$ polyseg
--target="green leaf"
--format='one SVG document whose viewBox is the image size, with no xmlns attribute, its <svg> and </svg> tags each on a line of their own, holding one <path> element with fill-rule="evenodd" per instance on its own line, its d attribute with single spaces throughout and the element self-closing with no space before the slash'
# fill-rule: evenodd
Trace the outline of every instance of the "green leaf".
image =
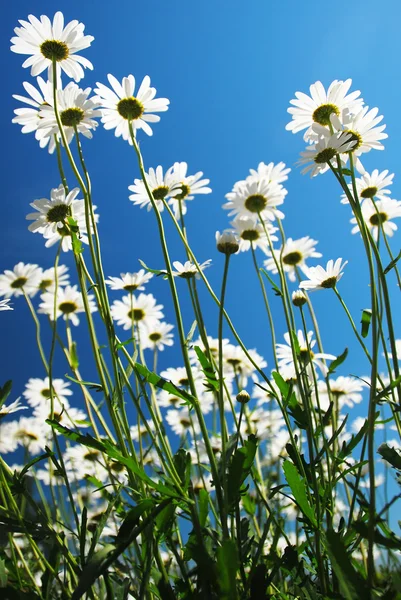
<svg viewBox="0 0 401 600">
<path fill-rule="evenodd" d="M 175 467 L 178 474 L 180 478 L 184 490 L 187 490 L 190 482 L 191 470 L 191 457 L 190 453 L 181 448 L 176 453 L 173 458 Z"/>
<path fill-rule="evenodd" d="M 395 448 L 389 447 L 387 443 L 382 443 L 377 450 L 380 455 L 390 464 L 396 469 L 401 471 L 401 455 Z"/>
<path fill-rule="evenodd" d="M 232 539 L 226 539 L 217 550 L 217 558 L 218 580 L 220 591 L 219 599 L 224 600 L 238 600 L 236 577 L 239 567 L 238 553 L 235 541 Z"/>
<path fill-rule="evenodd" d="M 79 227 L 76 221 L 70 216 L 66 218 L 71 234 L 72 243 L 72 247 L 75 255 L 82 253 L 83 249 L 82 243 L 79 238 Z"/>
<path fill-rule="evenodd" d="M 186 338 L 186 344 L 188 347 L 193 338 L 197 326 L 197 322 L 198 321 L 194 320 Z"/>
<path fill-rule="evenodd" d="M 5 564 L 6 564 L 5 561 L 6 560 L 0 559 L 0 588 L 2 588 L 6 587 L 7 583 L 8 577 Z"/>
<path fill-rule="evenodd" d="M 291 387 L 283 378 L 280 373 L 276 371 L 272 371 L 272 376 L 280 391 L 285 404 L 288 400 L 291 394 Z"/>
<path fill-rule="evenodd" d="M 374 535 L 374 542 L 379 545 L 383 546 L 389 549 L 400 550 L 401 548 L 401 538 L 397 537 L 394 533 L 389 530 L 386 536 L 381 533 L 375 528 Z M 353 523 L 353 527 L 357 532 L 360 535 L 365 539 L 369 539 L 369 529 L 368 524 L 362 521 L 356 521 Z"/>
<path fill-rule="evenodd" d="M 345 348 L 344 352 L 331 362 L 329 366 L 328 375 L 334 373 L 338 366 L 339 366 L 346 360 L 348 353 L 348 348 Z"/>
<path fill-rule="evenodd" d="M 292 393 L 287 406 L 289 414 L 293 417 L 296 424 L 302 429 L 306 430 L 308 426 L 308 421 L 306 413 L 297 400 L 295 393 Z"/>
<path fill-rule="evenodd" d="M 400 375 L 380 392 L 376 397 L 376 401 L 378 401 L 387 396 L 391 391 L 393 389 L 399 385 L 401 381 L 401 375 Z"/>
<path fill-rule="evenodd" d="M 198 496 L 199 514 L 199 520 L 201 527 L 205 527 L 208 515 L 209 503 L 209 494 L 204 488 L 200 488 Z"/>
<path fill-rule="evenodd" d="M 89 387 L 89 389 L 93 389 L 97 391 L 98 392 L 103 391 L 103 388 L 101 384 L 93 382 L 78 380 L 72 377 L 65 373 L 65 377 L 71 381 L 80 385 L 83 385 Z"/>
<path fill-rule="evenodd" d="M 158 270 L 149 268 L 142 260 L 138 259 L 141 265 L 145 270 L 158 276 L 162 275 L 167 276 L 169 276 L 168 275 L 167 271 L 163 270 Z"/>
<path fill-rule="evenodd" d="M 352 176 L 352 171 L 350 169 L 346 168 L 341 168 L 341 170 L 339 169 L 335 169 L 335 171 L 336 171 L 344 176 Z"/>
<path fill-rule="evenodd" d="M 170 381 L 163 378 L 159 375 L 151 371 L 139 363 L 135 363 L 135 371 L 140 375 L 144 377 L 148 383 L 165 390 L 174 395 L 179 397 L 184 400 L 192 406 L 195 400 L 191 394 L 182 389 L 178 387 Z"/>
<path fill-rule="evenodd" d="M 73 431 L 65 427 L 55 420 L 46 419 L 46 422 L 60 433 L 72 441 L 97 450 L 127 467 L 132 472 L 154 489 L 160 493 L 172 497 L 179 497 L 173 489 L 157 482 L 150 478 L 145 472 L 131 457 L 127 457 L 122 454 L 117 447 L 108 440 L 100 441 L 92 437 L 88 434 L 83 435 L 78 432 Z"/>
<path fill-rule="evenodd" d="M 244 446 L 236 450 L 231 460 L 228 471 L 227 482 L 227 490 L 228 504 L 231 511 L 237 501 L 243 484 L 248 475 L 250 474 L 256 453 L 257 447 L 257 437 L 251 434 L 246 442 L 245 440 Z"/>
<path fill-rule="evenodd" d="M 71 597 L 71 600 L 78 600 L 88 591 L 97 578 L 101 571 L 104 564 L 105 564 L 111 553 L 115 551 L 116 547 L 112 544 L 105 544 L 100 550 L 95 553 L 91 559 L 86 565 L 81 574 L 78 584 Z"/>
<path fill-rule="evenodd" d="M 176 507 L 172 502 L 159 513 L 155 519 L 155 521 L 159 534 L 170 536 L 171 534 L 171 530 L 174 525 L 175 528 L 174 516 Z"/>
<path fill-rule="evenodd" d="M 347 600 L 358 600 L 370 596 L 365 594 L 367 591 L 365 583 L 353 566 L 342 538 L 341 535 L 333 530 L 326 531 L 325 544 L 330 560 L 333 569 L 338 579 L 342 595 Z"/>
<path fill-rule="evenodd" d="M 77 346 L 76 342 L 72 342 L 70 350 L 70 356 L 71 366 L 74 370 L 78 369 L 79 365 L 79 361 L 77 351 Z"/>
<path fill-rule="evenodd" d="M 120 342 L 115 345 L 115 349 L 118 350 L 127 345 L 133 342 L 136 339 L 133 337 L 130 338 L 122 342 Z"/>
<path fill-rule="evenodd" d="M 199 346 L 195 346 L 194 349 L 197 355 L 202 368 L 202 371 L 207 381 L 207 388 L 212 389 L 219 391 L 220 387 L 219 381 L 214 370 L 213 366 L 205 354 Z"/>
<path fill-rule="evenodd" d="M 276 296 L 282 296 L 282 292 L 268 274 L 266 270 L 264 268 L 260 268 L 260 270 L 264 276 L 268 279 L 269 282 L 272 286 L 274 292 Z"/>
<path fill-rule="evenodd" d="M 150 498 L 143 500 L 136 506 L 129 510 L 122 523 L 117 534 L 116 541 L 117 544 L 124 542 L 130 535 L 133 529 L 139 524 L 140 518 L 146 510 L 153 508 L 155 504 L 154 500 Z"/>
<path fill-rule="evenodd" d="M 383 273 L 386 275 L 389 271 L 393 269 L 401 257 L 401 249 L 399 253 L 395 258 L 394 258 L 384 270 Z"/>
<path fill-rule="evenodd" d="M 372 312 L 371 309 L 364 309 L 362 312 L 361 324 L 362 324 L 361 332 L 362 338 L 366 338 L 368 334 L 372 316 Z"/>
<path fill-rule="evenodd" d="M 22 478 L 33 465 L 49 457 L 52 453 L 51 452 L 47 452 L 43 454 L 37 457 L 36 457 L 30 461 L 24 467 L 18 475 L 18 476 L 21 480 Z"/>
<path fill-rule="evenodd" d="M 317 526 L 317 522 L 313 507 L 310 504 L 307 494 L 305 480 L 300 475 L 296 467 L 289 461 L 285 460 L 283 464 L 283 468 L 286 480 L 292 492 L 296 503 L 299 507 L 303 514 L 316 529 Z"/>
<path fill-rule="evenodd" d="M 351 440 L 347 443 L 344 442 L 342 447 L 338 455 L 338 459 L 341 460 L 345 459 L 354 449 L 359 443 L 365 435 L 368 427 L 368 422 L 369 421 L 365 420 L 364 424 L 360 430 L 356 435 L 352 435 Z M 379 414 L 380 413 L 376 413 L 375 420 Z"/>
<path fill-rule="evenodd" d="M 8 380 L 4 385 L 3 387 L 0 387 L 0 408 L 6 401 L 11 391 L 12 387 L 12 381 Z"/>
</svg>

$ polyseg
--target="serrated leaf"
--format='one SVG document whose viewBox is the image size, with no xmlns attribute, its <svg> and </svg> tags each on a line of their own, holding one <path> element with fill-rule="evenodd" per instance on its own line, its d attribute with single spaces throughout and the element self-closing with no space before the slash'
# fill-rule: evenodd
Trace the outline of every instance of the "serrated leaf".
<svg viewBox="0 0 401 600">
<path fill-rule="evenodd" d="M 399 253 L 395 258 L 394 258 L 384 270 L 383 272 L 385 275 L 391 270 L 395 267 L 396 263 L 400 260 L 401 256 L 401 249 Z"/>
<path fill-rule="evenodd" d="M 333 530 L 326 531 L 325 544 L 333 569 L 338 579 L 343 597 L 347 600 L 357 600 L 370 596 L 365 596 L 366 592 L 366 585 L 364 581 L 360 576 L 353 566 L 348 554 L 341 535 Z"/>
<path fill-rule="evenodd" d="M 144 377 L 148 383 L 165 390 L 174 395 L 179 397 L 184 400 L 192 406 L 195 400 L 191 394 L 182 389 L 178 387 L 170 381 L 163 378 L 159 375 L 151 371 L 139 363 L 135 363 L 135 371 L 140 375 Z"/>
<path fill-rule="evenodd" d="M 331 362 L 329 366 L 328 375 L 329 375 L 335 372 L 336 368 L 342 364 L 346 359 L 348 354 L 348 348 L 345 348 L 344 352 Z"/>
<path fill-rule="evenodd" d="M 145 270 L 158 276 L 162 275 L 167 276 L 169 276 L 168 275 L 167 271 L 163 270 L 160 270 L 152 269 L 145 264 L 142 260 L 138 259 L 141 265 Z"/>
<path fill-rule="evenodd" d="M 390 464 L 396 469 L 401 471 L 401 455 L 395 448 L 389 447 L 387 443 L 382 443 L 379 447 L 377 451 L 382 457 L 385 460 Z"/>
<path fill-rule="evenodd" d="M 8 380 L 4 385 L 3 387 L 0 387 L 0 408 L 6 401 L 11 391 L 12 387 L 12 381 Z"/>
<path fill-rule="evenodd" d="M 243 447 L 237 449 L 233 455 L 229 466 L 227 478 L 227 495 L 229 508 L 232 509 L 237 501 L 242 486 L 251 471 L 255 457 L 257 448 L 257 437 L 251 434 L 246 442 L 245 440 Z"/>
<path fill-rule="evenodd" d="M 269 282 L 272 286 L 274 292 L 276 296 L 282 296 L 282 292 L 268 274 L 266 270 L 264 268 L 260 268 L 261 273 L 267 278 Z"/>
<path fill-rule="evenodd" d="M 226 539 L 217 550 L 217 558 L 218 580 L 220 591 L 219 597 L 222 600 L 237 600 L 238 596 L 236 578 L 239 567 L 238 551 L 235 541 L 232 539 Z"/>
<path fill-rule="evenodd" d="M 366 338 L 368 334 L 372 316 L 372 312 L 371 309 L 365 309 L 362 311 L 361 326 L 362 324 L 361 330 L 361 334 L 363 338 Z"/>
<path fill-rule="evenodd" d="M 289 461 L 285 460 L 283 464 L 283 469 L 286 480 L 290 488 L 296 502 L 303 514 L 316 529 L 317 525 L 317 522 L 314 510 L 309 501 L 307 494 L 307 489 L 305 481 L 300 475 L 296 467 Z"/>
<path fill-rule="evenodd" d="M 214 370 L 213 366 L 205 354 L 199 346 L 195 346 L 194 349 L 201 365 L 202 371 L 210 387 L 219 392 L 220 386 L 219 381 Z"/>
</svg>

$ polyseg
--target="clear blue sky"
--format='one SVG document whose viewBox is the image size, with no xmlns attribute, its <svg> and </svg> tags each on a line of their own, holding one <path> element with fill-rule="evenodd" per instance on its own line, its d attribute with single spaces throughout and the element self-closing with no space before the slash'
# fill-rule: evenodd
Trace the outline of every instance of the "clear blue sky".
<svg viewBox="0 0 401 600">
<path fill-rule="evenodd" d="M 121 0 L 117 3 L 65 1 L 33 3 L 21 0 L 3 9 L 0 21 L 3 80 L 0 116 L 4 142 L 2 185 L 3 192 L 1 272 L 20 261 L 37 263 L 46 268 L 52 265 L 54 251 L 45 249 L 42 237 L 28 232 L 25 218 L 32 200 L 49 195 L 50 188 L 60 185 L 55 158 L 40 148 L 32 135 L 21 135 L 19 126 L 10 123 L 17 103 L 10 95 L 23 93 L 22 81 L 30 79 L 29 70 L 21 68 L 23 57 L 9 52 L 9 40 L 19 18 L 25 19 L 29 13 L 53 15 L 56 10 L 63 11 L 66 21 L 77 19 L 86 24 L 86 32 L 95 36 L 93 46 L 83 53 L 93 62 L 96 71 L 88 73 L 80 85 L 94 87 L 96 81 L 106 82 L 108 72 L 120 79 L 131 72 L 139 79 L 148 73 L 159 94 L 172 100 L 170 109 L 155 126 L 153 139 L 140 134 L 145 166 L 170 166 L 175 161 L 188 161 L 190 173 L 202 170 L 211 181 L 212 195 L 199 197 L 190 204 L 187 222 L 190 239 L 199 259 L 213 258 L 213 267 L 207 271 L 216 290 L 220 287 L 222 256 L 215 252 L 214 234 L 228 225 L 226 213 L 222 208 L 225 193 L 261 161 L 283 161 L 293 168 L 287 185 L 289 192 L 284 206 L 286 235 L 294 238 L 309 235 L 317 240 L 325 259 L 341 257 L 350 260 L 340 288 L 359 322 L 360 310 L 368 306 L 369 292 L 360 239 L 350 234 L 350 208 L 339 204 L 339 192 L 329 173 L 310 181 L 294 165 L 303 146 L 302 136 L 285 132 L 288 104 L 296 90 L 307 91 L 310 84 L 319 79 L 327 86 L 333 79 L 353 78 L 353 89 L 360 89 L 366 102 L 383 113 L 389 136 L 383 152 L 371 152 L 364 161 L 367 169 L 399 170 L 401 122 L 399 116 L 401 38 L 399 34 L 401 7 L 397 0 L 361 0 L 341 6 L 316 2 L 252 0 L 245 3 L 239 0 L 191 2 L 187 0 L 157 1 Z M 138 257 L 154 268 L 163 267 L 153 215 L 134 206 L 128 200 L 128 186 L 138 174 L 134 154 L 127 144 L 99 126 L 93 141 L 84 141 L 85 154 L 94 185 L 94 200 L 101 215 L 100 230 L 106 275 L 139 269 Z M 272 366 L 268 334 L 260 325 L 265 323 L 259 289 L 248 253 L 232 260 L 227 304 L 230 313 L 245 341 L 264 355 Z M 34 345 L 34 328 L 22 299 L 14 299 L 15 312 L 1 313 L 2 347 L 1 380 L 14 379 L 15 396 L 21 393 L 27 378 L 44 376 Z M 330 291 L 314 295 L 327 352 L 339 354 L 347 344 L 351 333 Z M 166 308 L 167 321 L 172 322 L 173 314 L 165 281 L 156 281 L 148 288 Z M 357 349 L 348 360 L 342 373 L 366 374 L 361 355 Z M 184 253 L 174 234 L 170 238 L 171 258 L 184 261 Z M 286 331 L 276 297 L 272 297 L 279 337 Z M 217 331 L 217 314 L 208 299 L 206 305 L 212 335 Z M 163 367 L 181 365 L 177 349 L 163 359 Z M 188 329 L 192 320 L 185 297 L 184 282 L 180 282 Z M 393 187 L 395 199 L 401 197 L 401 178 L 397 176 Z M 393 248 L 398 253 L 401 233 L 394 238 Z M 64 364 L 55 375 L 64 376 Z M 72 256 L 68 255 L 66 263 L 72 267 Z"/>
</svg>

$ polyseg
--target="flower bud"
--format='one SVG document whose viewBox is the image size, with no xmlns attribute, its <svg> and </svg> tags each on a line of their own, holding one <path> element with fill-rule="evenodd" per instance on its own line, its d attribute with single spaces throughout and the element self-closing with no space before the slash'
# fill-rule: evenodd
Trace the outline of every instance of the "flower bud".
<svg viewBox="0 0 401 600">
<path fill-rule="evenodd" d="M 307 302 L 307 298 L 302 290 L 297 290 L 292 293 L 292 302 L 294 306 L 301 307 Z"/>
<path fill-rule="evenodd" d="M 237 236 L 232 230 L 227 230 L 222 233 L 216 231 L 216 242 L 218 251 L 227 255 L 229 255 L 237 253 L 239 249 L 239 241 Z"/>
<path fill-rule="evenodd" d="M 250 396 L 246 390 L 242 390 L 237 394 L 236 399 L 239 403 L 244 404 L 248 403 L 250 400 Z"/>
</svg>

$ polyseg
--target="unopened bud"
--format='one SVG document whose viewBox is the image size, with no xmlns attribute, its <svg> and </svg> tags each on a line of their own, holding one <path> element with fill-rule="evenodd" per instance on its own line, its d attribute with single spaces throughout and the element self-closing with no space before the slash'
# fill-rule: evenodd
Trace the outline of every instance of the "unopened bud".
<svg viewBox="0 0 401 600">
<path fill-rule="evenodd" d="M 227 255 L 229 255 L 237 253 L 239 249 L 239 243 L 237 235 L 233 231 L 227 230 L 222 233 L 216 231 L 216 242 L 218 251 Z"/>
<path fill-rule="evenodd" d="M 250 396 L 247 391 L 243 390 L 242 390 L 237 394 L 236 399 L 236 400 L 242 404 L 245 404 L 249 402 L 250 400 Z"/>
<path fill-rule="evenodd" d="M 302 290 L 297 290 L 292 293 L 292 302 L 294 306 L 300 307 L 304 305 L 307 301 L 307 300 L 306 296 Z"/>
</svg>

